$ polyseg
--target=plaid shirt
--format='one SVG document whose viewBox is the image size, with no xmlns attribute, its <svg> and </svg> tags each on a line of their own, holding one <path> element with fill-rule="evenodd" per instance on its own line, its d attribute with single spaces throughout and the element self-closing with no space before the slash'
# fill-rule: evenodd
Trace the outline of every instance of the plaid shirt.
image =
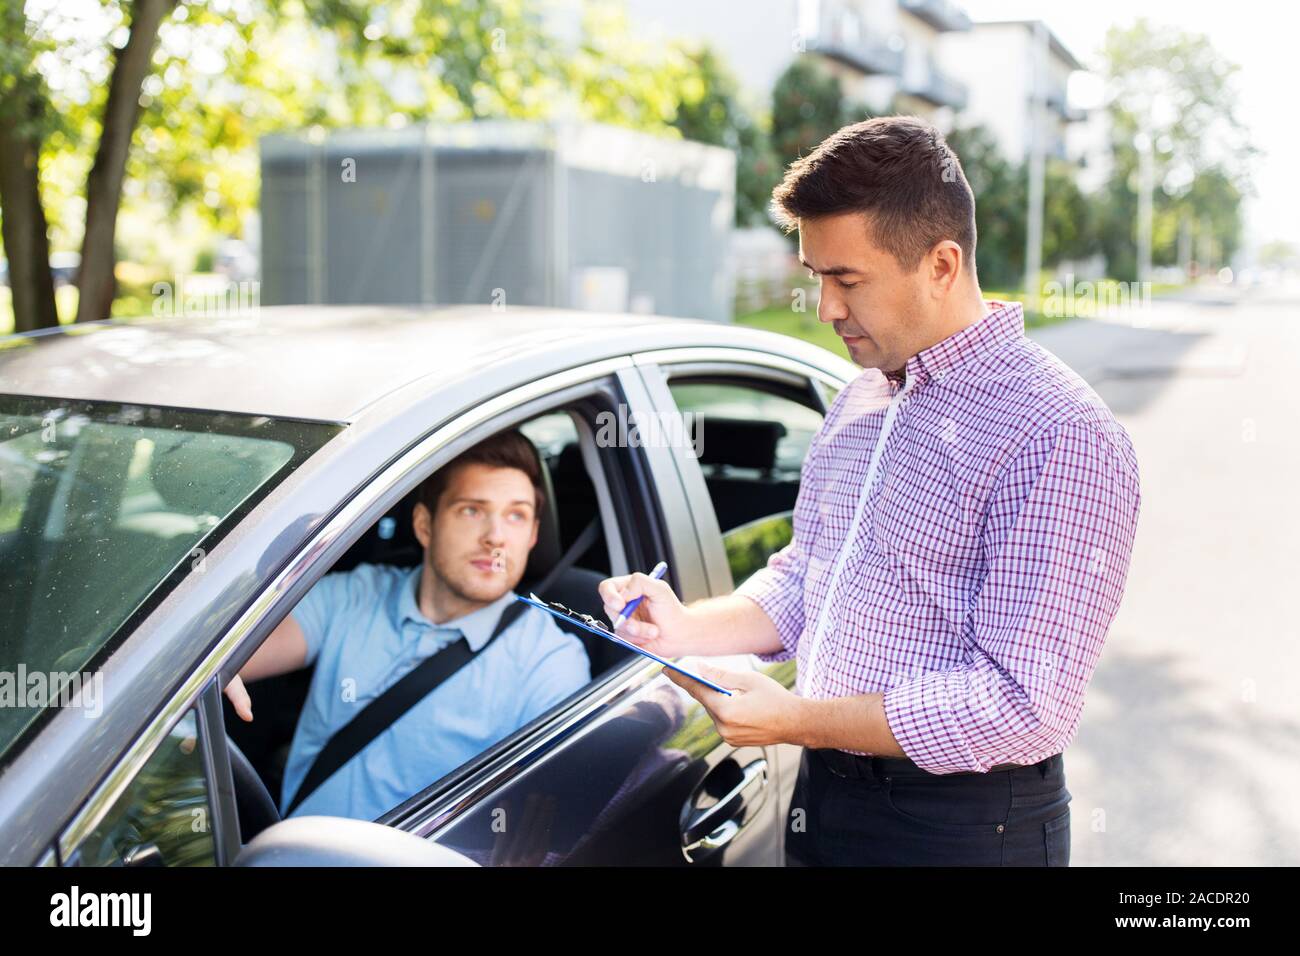
<svg viewBox="0 0 1300 956">
<path fill-rule="evenodd" d="M 794 539 L 735 591 L 755 601 L 775 624 L 784 650 L 758 657 L 774 662 L 797 656 L 799 694 L 815 699 L 883 692 L 886 722 L 906 755 L 929 773 L 982 772 L 1002 763 L 1031 764 L 1064 750 L 1076 732 L 1086 689 L 1124 590 L 1140 503 L 1137 460 L 1128 436 L 1093 390 L 1058 359 L 1025 337 L 1021 304 L 988 301 L 983 319 L 909 359 L 901 380 L 867 369 L 838 393 L 808 451 L 793 519 Z"/>
</svg>

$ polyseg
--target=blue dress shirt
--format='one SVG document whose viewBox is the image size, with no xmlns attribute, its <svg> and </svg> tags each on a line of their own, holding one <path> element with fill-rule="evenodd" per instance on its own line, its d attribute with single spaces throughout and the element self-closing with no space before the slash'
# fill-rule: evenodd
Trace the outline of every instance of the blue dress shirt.
<svg viewBox="0 0 1300 956">
<path fill-rule="evenodd" d="M 332 815 L 374 820 L 573 693 L 589 681 L 589 663 L 581 641 L 560 629 L 549 614 L 530 606 L 484 651 L 394 722 L 301 803 L 293 815 Z M 280 808 L 287 806 L 322 746 L 366 705 L 430 655 L 464 636 L 473 651 L 486 644 L 504 609 L 515 599 L 512 591 L 491 604 L 442 625 L 435 625 L 420 612 L 415 596 L 421 569 L 363 564 L 350 571 L 324 576 L 292 612 L 307 642 L 307 665 L 316 664 L 308 696 L 298 721 L 284 775 Z"/>
</svg>

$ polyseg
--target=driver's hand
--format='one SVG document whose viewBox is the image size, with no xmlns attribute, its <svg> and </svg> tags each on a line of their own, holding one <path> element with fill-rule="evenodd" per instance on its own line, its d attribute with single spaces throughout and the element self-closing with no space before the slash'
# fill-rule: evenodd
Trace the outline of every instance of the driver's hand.
<svg viewBox="0 0 1300 956">
<path fill-rule="evenodd" d="M 251 699 L 240 676 L 236 675 L 231 680 L 225 689 L 224 693 L 230 701 L 239 717 L 247 722 L 251 722 L 253 718 Z"/>
</svg>

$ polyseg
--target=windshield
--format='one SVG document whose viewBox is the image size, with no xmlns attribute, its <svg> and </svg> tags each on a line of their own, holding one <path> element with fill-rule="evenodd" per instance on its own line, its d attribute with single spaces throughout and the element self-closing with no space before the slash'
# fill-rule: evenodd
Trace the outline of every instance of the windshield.
<svg viewBox="0 0 1300 956">
<path fill-rule="evenodd" d="M 94 661 L 187 575 L 204 571 L 206 553 L 234 522 L 343 426 L 332 424 L 141 406 L 0 395 L 0 757 L 52 706 L 98 707 L 86 672 Z M 86 692 L 74 702 L 68 697 L 86 675 Z"/>
</svg>

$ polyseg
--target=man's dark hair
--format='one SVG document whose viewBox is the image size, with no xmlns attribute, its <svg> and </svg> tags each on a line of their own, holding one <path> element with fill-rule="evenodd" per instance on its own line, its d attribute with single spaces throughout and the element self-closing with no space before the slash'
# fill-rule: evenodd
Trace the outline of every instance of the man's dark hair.
<svg viewBox="0 0 1300 956">
<path fill-rule="evenodd" d="M 772 209 L 779 224 L 788 232 L 796 228 L 799 220 L 856 212 L 865 214 L 875 243 L 893 255 L 905 271 L 913 271 L 937 242 L 948 238 L 960 245 L 967 268 L 974 274 L 976 235 L 974 197 L 957 157 L 936 128 L 919 118 L 908 115 L 875 118 L 843 127 L 819 144 L 812 152 L 791 164 L 782 182 L 773 191 Z"/>
<path fill-rule="evenodd" d="M 545 499 L 540 460 L 535 447 L 529 439 L 515 428 L 494 435 L 466 450 L 427 478 L 421 485 L 417 500 L 425 504 L 431 514 L 436 515 L 439 500 L 456 468 L 471 464 L 482 464 L 494 467 L 519 469 L 529 477 L 535 492 L 535 516 L 540 517 Z"/>
</svg>

